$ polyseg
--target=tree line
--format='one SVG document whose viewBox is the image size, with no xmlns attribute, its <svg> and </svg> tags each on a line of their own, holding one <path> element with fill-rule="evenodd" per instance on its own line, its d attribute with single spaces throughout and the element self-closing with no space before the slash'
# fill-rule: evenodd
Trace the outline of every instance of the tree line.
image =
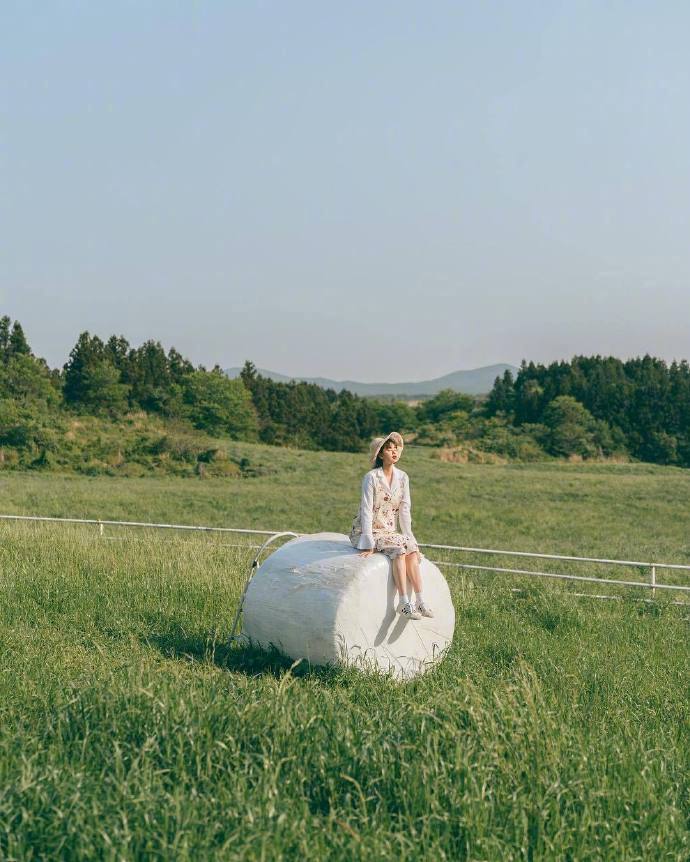
<svg viewBox="0 0 690 862">
<path fill-rule="evenodd" d="M 104 340 L 87 332 L 81 332 L 62 369 L 53 369 L 33 353 L 20 323 L 5 316 L 0 319 L 0 463 L 4 447 L 31 450 L 36 464 L 59 444 L 60 426 L 55 417 L 87 415 L 117 421 L 137 413 L 185 423 L 210 435 L 332 451 L 362 451 L 372 436 L 395 428 L 421 444 L 461 450 L 480 460 L 479 453 L 519 460 L 536 460 L 547 457 L 628 457 L 656 463 L 690 466 L 690 368 L 686 361 L 670 363 L 648 356 L 624 362 L 610 357 L 576 357 L 571 361 L 545 365 L 524 362 L 515 377 L 508 371 L 496 380 L 488 397 L 478 398 L 446 390 L 413 406 L 404 401 L 378 400 L 303 382 L 276 382 L 259 374 L 252 362 L 246 362 L 239 377 L 231 380 L 218 366 L 211 369 L 195 365 L 173 348 L 166 351 L 158 341 L 150 340 L 135 348 L 121 335 Z"/>
<path fill-rule="evenodd" d="M 569 362 L 554 362 L 548 365 L 523 362 L 515 378 L 508 372 L 497 379 L 485 405 L 486 415 L 505 419 L 510 425 L 546 442 L 546 447 L 555 455 L 577 453 L 584 457 L 620 452 L 639 460 L 662 464 L 690 466 L 690 367 L 686 360 L 669 363 L 649 355 L 625 361 L 596 355 L 592 357 L 576 356 Z"/>
<path fill-rule="evenodd" d="M 167 353 L 159 341 L 149 340 L 135 348 L 122 336 L 113 335 L 105 341 L 87 331 L 80 334 L 62 369 L 50 369 L 44 359 L 34 356 L 20 323 L 5 316 L 0 321 L 0 446 L 45 448 L 51 435 L 51 416 L 56 412 L 91 415 L 115 420 L 136 411 L 189 422 L 196 428 L 213 435 L 225 435 L 235 439 L 340 451 L 360 451 L 364 441 L 382 427 L 413 427 L 415 413 L 404 403 L 376 403 L 343 390 L 339 392 L 306 383 L 277 383 L 258 374 L 252 363 L 247 361 L 239 378 L 230 380 L 218 365 L 209 370 L 193 364 L 173 347 Z"/>
</svg>

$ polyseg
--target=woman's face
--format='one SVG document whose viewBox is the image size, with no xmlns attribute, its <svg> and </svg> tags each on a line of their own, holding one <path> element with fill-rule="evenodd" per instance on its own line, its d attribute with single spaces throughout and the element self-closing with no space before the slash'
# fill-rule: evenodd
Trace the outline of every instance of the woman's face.
<svg viewBox="0 0 690 862">
<path fill-rule="evenodd" d="M 392 440 L 388 440 L 380 451 L 380 456 L 383 462 L 384 467 L 387 467 L 398 462 L 400 455 L 400 451 L 398 445 Z"/>
</svg>

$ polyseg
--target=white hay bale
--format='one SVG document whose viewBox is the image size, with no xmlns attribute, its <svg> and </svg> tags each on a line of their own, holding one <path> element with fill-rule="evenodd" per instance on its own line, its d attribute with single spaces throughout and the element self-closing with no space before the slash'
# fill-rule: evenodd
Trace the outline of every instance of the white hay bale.
<svg viewBox="0 0 690 862">
<path fill-rule="evenodd" d="M 398 678 L 410 678 L 426 671 L 439 661 L 452 640 L 455 616 L 448 585 L 437 567 L 424 558 L 421 563 L 425 601 L 433 608 L 434 618 L 411 621 L 398 614 L 399 602 L 392 575 L 392 564 L 385 555 L 378 553 L 361 558 L 346 536 L 338 533 L 319 533 L 291 540 L 269 556 L 254 575 L 246 595 L 243 614 L 243 634 L 265 648 L 273 645 L 286 655 L 295 659 L 304 658 L 316 665 L 349 664 L 365 670 L 389 672 Z"/>
</svg>

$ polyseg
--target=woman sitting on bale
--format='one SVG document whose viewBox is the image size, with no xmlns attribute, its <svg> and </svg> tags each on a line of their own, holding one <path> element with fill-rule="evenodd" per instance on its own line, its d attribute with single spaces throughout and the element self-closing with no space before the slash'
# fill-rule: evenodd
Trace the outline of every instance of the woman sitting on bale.
<svg viewBox="0 0 690 862">
<path fill-rule="evenodd" d="M 362 551 L 361 556 L 366 557 L 376 552 L 382 552 L 392 560 L 394 581 L 401 599 L 400 613 L 406 617 L 415 620 L 433 616 L 431 609 L 424 603 L 419 562 L 420 554 L 411 526 L 411 505 L 408 475 L 395 466 L 403 451 L 403 438 L 395 431 L 384 437 L 375 437 L 370 446 L 370 462 L 373 468 L 364 477 L 359 511 L 353 523 L 350 538 L 354 547 Z M 407 590 L 408 579 L 415 592 L 416 604 L 411 603 Z M 400 532 L 396 531 L 396 515 L 400 525 Z"/>
</svg>

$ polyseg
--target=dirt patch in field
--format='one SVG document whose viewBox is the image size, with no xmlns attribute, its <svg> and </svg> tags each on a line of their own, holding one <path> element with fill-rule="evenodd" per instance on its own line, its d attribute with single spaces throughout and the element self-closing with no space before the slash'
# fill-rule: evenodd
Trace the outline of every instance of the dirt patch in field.
<svg viewBox="0 0 690 862">
<path fill-rule="evenodd" d="M 467 446 L 461 446 L 459 447 L 444 447 L 437 449 L 433 452 L 433 457 L 442 461 L 455 463 L 504 464 L 508 463 L 508 459 L 494 453 L 486 452 Z"/>
</svg>

